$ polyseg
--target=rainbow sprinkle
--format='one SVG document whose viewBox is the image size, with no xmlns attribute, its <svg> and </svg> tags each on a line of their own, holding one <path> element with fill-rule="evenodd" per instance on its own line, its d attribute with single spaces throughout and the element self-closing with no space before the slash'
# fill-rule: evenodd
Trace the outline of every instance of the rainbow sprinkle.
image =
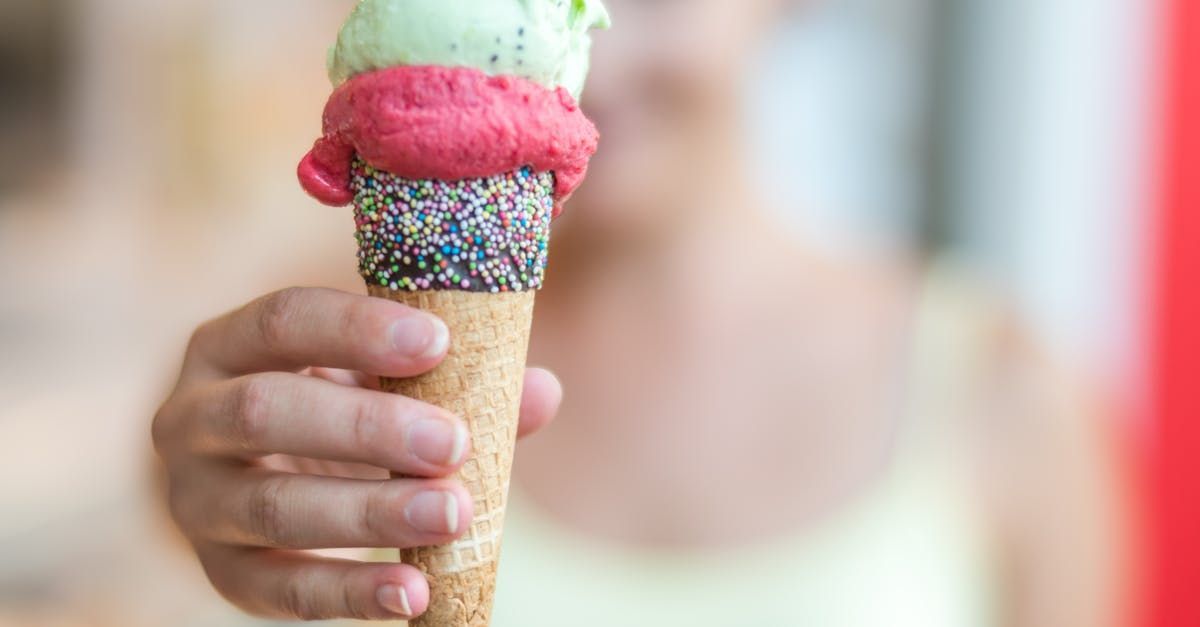
<svg viewBox="0 0 1200 627">
<path fill-rule="evenodd" d="M 532 291 L 541 288 L 546 265 L 555 180 L 552 173 L 534 173 L 528 168 L 492 177 L 452 181 L 408 179 L 375 169 L 356 158 L 352 172 L 360 273 L 367 282 L 397 291 L 456 290 L 479 292 Z"/>
</svg>

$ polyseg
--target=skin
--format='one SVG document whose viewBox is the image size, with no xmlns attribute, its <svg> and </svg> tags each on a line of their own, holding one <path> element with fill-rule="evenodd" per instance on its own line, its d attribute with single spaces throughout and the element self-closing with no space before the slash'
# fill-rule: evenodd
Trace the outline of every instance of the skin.
<svg viewBox="0 0 1200 627">
<path fill-rule="evenodd" d="M 712 548 L 744 545 L 796 533 L 875 485 L 892 452 L 888 436 L 900 427 L 895 409 L 919 282 L 919 264 L 908 258 L 853 264 L 825 259 L 776 224 L 771 201 L 753 191 L 739 118 L 740 87 L 758 41 L 785 5 L 778 0 L 609 0 L 615 30 L 597 34 L 592 77 L 582 103 L 604 135 L 590 175 L 556 227 L 548 287 L 539 297 L 531 360 L 552 366 L 570 391 L 557 425 L 521 447 L 514 480 L 525 498 L 577 533 L 635 547 Z M 461 490 L 434 477 L 449 474 L 454 464 L 425 466 L 408 456 L 386 457 L 408 447 L 404 428 L 415 414 L 438 410 L 362 388 L 363 377 L 310 365 L 405 376 L 433 366 L 438 357 L 375 353 L 389 322 L 416 315 L 395 305 L 328 292 L 292 291 L 257 302 L 198 330 L 178 389 L 155 421 L 156 440 L 170 471 L 173 509 L 219 591 L 249 612 L 274 617 L 398 617 L 384 584 L 404 586 L 413 615 L 427 604 L 427 584 L 408 566 L 329 561 L 302 550 L 320 546 L 395 546 L 441 540 L 406 526 L 403 510 L 417 490 Z M 977 478 L 1005 573 L 1004 624 L 1013 627 L 1099 627 L 1121 623 L 1124 519 L 1111 438 L 1094 412 L 1059 411 L 1064 404 L 1101 405 L 1097 395 L 1051 365 L 1018 325 L 1000 315 L 989 342 L 994 385 L 982 391 L 966 423 L 963 472 Z M 527 379 L 523 430 L 547 423 L 561 396 L 553 377 L 535 369 Z M 382 416 L 394 443 L 385 449 L 354 440 L 359 416 Z M 315 442 L 295 442 L 267 426 L 286 417 L 324 435 Z M 696 254 L 718 245 L 739 263 L 695 272 Z M 323 513 L 367 511 L 371 496 L 387 524 L 367 525 Z M 431 476 L 427 481 L 385 481 L 379 467 Z M 320 476 L 374 477 L 366 484 Z M 280 469 L 315 472 L 280 480 Z M 269 513 L 241 521 L 232 511 Z M 792 477 L 784 490 L 773 477 Z"/>
<path fill-rule="evenodd" d="M 392 302 L 328 290 L 295 288 L 268 295 L 200 327 L 191 339 L 177 386 L 154 418 L 153 439 L 167 472 L 171 515 L 191 542 L 213 585 L 230 601 L 250 613 L 263 617 L 310 620 L 331 618 L 392 619 L 419 616 L 428 605 L 429 589 L 419 570 L 407 565 L 365 563 L 319 556 L 312 549 L 419 546 L 444 543 L 463 533 L 472 517 L 472 501 L 462 484 L 446 479 L 469 455 L 469 441 L 463 420 L 439 408 L 378 390 L 375 376 L 408 377 L 432 370 L 445 357 L 450 336 L 443 323 L 431 316 Z M 528 371 L 521 408 L 521 436 L 537 430 L 553 418 L 562 395 L 557 380 L 545 370 Z M 420 479 L 389 479 L 389 470 Z"/>
</svg>

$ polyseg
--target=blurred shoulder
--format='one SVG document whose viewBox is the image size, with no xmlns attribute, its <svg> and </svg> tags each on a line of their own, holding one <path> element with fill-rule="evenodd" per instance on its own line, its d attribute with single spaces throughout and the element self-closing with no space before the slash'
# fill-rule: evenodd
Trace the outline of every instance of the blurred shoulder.
<svg viewBox="0 0 1200 627">
<path fill-rule="evenodd" d="M 980 397 L 978 401 L 1006 415 L 1009 423 L 1020 417 L 1086 415 L 1093 417 L 1110 411 L 1117 399 L 1100 382 L 1100 374 L 1084 359 L 1053 346 L 1038 334 L 1029 317 L 1021 311 L 1013 294 L 998 281 L 960 265 L 938 261 L 927 266 L 920 283 L 918 334 L 921 342 L 960 369 L 960 374 L 970 378 Z"/>
<path fill-rule="evenodd" d="M 1004 553 L 1001 557 L 1018 576 L 1012 581 L 1012 604 L 1016 625 L 1112 626 L 1125 611 L 1133 521 L 1130 520 L 1128 426 L 1118 419 L 1119 396 L 1098 383 L 1101 379 L 1082 361 L 1047 348 L 1005 292 L 978 276 L 951 266 L 934 266 L 925 281 L 922 340 L 947 372 L 955 373 L 950 384 L 967 389 L 958 415 L 967 418 L 968 447 Z"/>
</svg>

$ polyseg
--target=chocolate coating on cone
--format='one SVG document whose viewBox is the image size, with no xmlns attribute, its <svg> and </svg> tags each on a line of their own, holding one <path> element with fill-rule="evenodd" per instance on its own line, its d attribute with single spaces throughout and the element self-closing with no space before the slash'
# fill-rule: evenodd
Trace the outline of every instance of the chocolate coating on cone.
<svg viewBox="0 0 1200 627">
<path fill-rule="evenodd" d="M 470 528 L 459 541 L 443 546 L 401 550 L 402 561 L 420 568 L 429 578 L 431 598 L 428 612 L 411 623 L 414 627 L 485 627 L 490 621 L 519 415 L 519 411 L 535 294 L 531 291 L 495 294 L 458 291 L 400 292 L 373 285 L 369 290 L 372 296 L 385 298 L 438 315 L 450 327 L 451 347 L 446 360 L 434 371 L 413 379 L 383 379 L 383 389 L 443 407 L 466 420 L 472 436 L 472 455 L 454 477 L 463 482 L 474 500 L 474 518 Z"/>
<path fill-rule="evenodd" d="M 352 171 L 360 273 L 368 284 L 399 291 L 450 290 L 497 293 L 538 289 L 542 284 L 547 258 L 550 227 L 554 204 L 554 174 L 533 172 L 528 168 L 490 177 L 457 181 L 411 180 L 372 168 L 356 159 Z"/>
</svg>

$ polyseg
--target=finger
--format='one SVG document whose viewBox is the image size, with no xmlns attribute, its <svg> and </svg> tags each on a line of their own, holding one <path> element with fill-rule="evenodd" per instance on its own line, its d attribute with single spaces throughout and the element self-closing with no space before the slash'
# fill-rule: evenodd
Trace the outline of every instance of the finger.
<svg viewBox="0 0 1200 627">
<path fill-rule="evenodd" d="M 525 437 L 539 431 L 556 417 L 563 397 L 562 385 L 553 374 L 543 369 L 531 368 L 526 373 L 520 409 L 520 419 L 517 437 Z"/>
<path fill-rule="evenodd" d="M 241 546 L 293 549 L 351 548 L 397 548 L 434 545 L 450 542 L 467 529 L 474 511 L 472 501 L 465 489 L 455 481 L 404 479 L 371 481 L 231 468 L 202 473 L 204 483 L 178 493 L 200 496 L 193 502 L 173 503 L 173 511 L 182 526 L 194 539 Z"/>
<path fill-rule="evenodd" d="M 449 347 L 449 332 L 445 324 L 433 316 L 397 303 L 325 289 L 292 288 L 263 297 L 242 308 L 204 325 L 196 332 L 189 350 L 188 367 L 230 375 L 276 370 L 298 371 L 309 366 L 342 368 L 395 377 L 410 377 L 429 371 L 443 359 Z"/>
<path fill-rule="evenodd" d="M 264 618 L 308 621 L 340 618 L 366 620 L 408 619 L 424 613 L 429 603 L 428 583 L 415 567 L 401 564 L 367 563 L 324 558 L 302 553 L 246 549 L 204 544 L 198 550 L 201 561 L 215 588 L 230 601 L 247 612 Z"/>
<path fill-rule="evenodd" d="M 441 408 L 398 395 L 344 386 L 308 376 L 284 373 L 269 373 L 247 376 L 207 386 L 184 398 L 182 411 L 191 416 L 189 440 L 193 450 L 203 453 L 245 457 L 283 454 L 345 462 L 369 464 L 415 476 L 446 476 L 458 468 L 470 454 L 470 434 L 464 422 Z"/>
</svg>

